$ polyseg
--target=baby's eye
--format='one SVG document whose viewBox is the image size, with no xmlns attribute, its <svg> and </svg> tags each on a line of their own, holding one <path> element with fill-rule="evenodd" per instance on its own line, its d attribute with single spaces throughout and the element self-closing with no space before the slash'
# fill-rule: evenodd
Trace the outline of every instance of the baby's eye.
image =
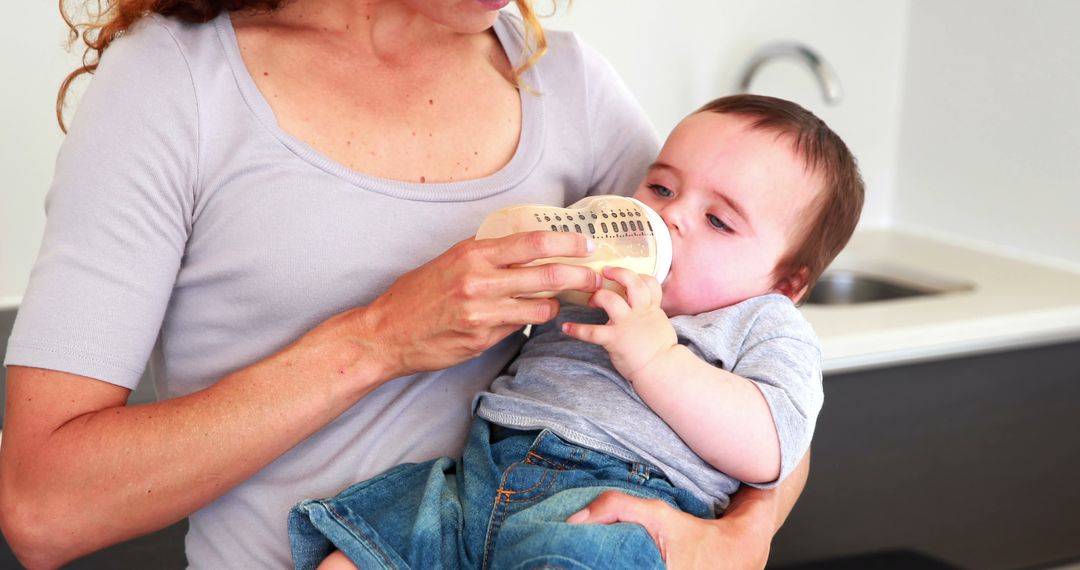
<svg viewBox="0 0 1080 570">
<path fill-rule="evenodd" d="M 651 184 L 647 186 L 657 195 L 666 198 L 671 197 L 675 194 L 673 192 L 665 187 L 658 184 Z"/>
<path fill-rule="evenodd" d="M 706 214 L 709 224 L 715 228 L 722 230 L 729 231 L 730 227 L 714 215 L 710 214 Z"/>
</svg>

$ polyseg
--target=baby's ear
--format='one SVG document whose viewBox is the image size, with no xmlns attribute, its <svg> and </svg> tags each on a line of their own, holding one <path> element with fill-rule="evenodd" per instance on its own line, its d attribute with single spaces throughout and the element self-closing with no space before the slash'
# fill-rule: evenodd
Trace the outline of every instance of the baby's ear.
<svg viewBox="0 0 1080 570">
<path fill-rule="evenodd" d="M 774 287 L 774 292 L 781 294 L 789 298 L 793 303 L 798 304 L 806 293 L 808 288 L 808 279 L 810 271 L 808 267 L 803 266 L 786 276 L 780 279 Z"/>
</svg>

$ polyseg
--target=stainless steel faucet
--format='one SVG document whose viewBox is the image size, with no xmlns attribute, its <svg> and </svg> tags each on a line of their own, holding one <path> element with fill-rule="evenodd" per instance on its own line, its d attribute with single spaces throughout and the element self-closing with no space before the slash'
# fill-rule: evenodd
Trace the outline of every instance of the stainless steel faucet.
<svg viewBox="0 0 1080 570">
<path fill-rule="evenodd" d="M 765 45 L 755 52 L 743 69 L 738 85 L 739 92 L 747 93 L 754 76 L 763 64 L 773 59 L 783 57 L 794 58 L 807 66 L 817 80 L 822 90 L 824 100 L 827 104 L 836 105 L 843 97 L 843 91 L 837 74 L 827 62 L 816 52 L 806 45 L 792 42 L 780 42 Z"/>
</svg>

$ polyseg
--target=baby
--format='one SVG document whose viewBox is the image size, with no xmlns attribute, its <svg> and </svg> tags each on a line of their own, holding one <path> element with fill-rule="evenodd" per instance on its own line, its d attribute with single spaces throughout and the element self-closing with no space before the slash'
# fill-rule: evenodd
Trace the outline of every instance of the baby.
<svg viewBox="0 0 1080 570">
<path fill-rule="evenodd" d="M 854 159 L 841 139 L 813 114 L 793 103 L 769 97 L 742 95 L 717 99 L 684 119 L 673 131 L 633 196 L 658 212 L 670 229 L 674 259 L 665 283 L 618 268 L 605 268 L 603 275 L 625 287 L 625 297 L 606 289 L 593 294 L 587 307 L 564 305 L 555 321 L 535 327 L 518 357 L 476 402 L 474 423 L 463 458 L 399 466 L 373 479 L 354 485 L 332 499 L 303 501 L 290 512 L 289 525 L 294 561 L 298 568 L 332 567 L 514 568 L 525 567 L 662 568 L 665 560 L 647 532 L 637 524 L 577 525 L 566 521 L 607 489 L 662 500 L 699 518 L 721 514 L 741 483 L 765 488 L 779 483 L 806 453 L 823 397 L 818 340 L 796 306 L 851 236 L 861 211 L 864 188 Z"/>
</svg>

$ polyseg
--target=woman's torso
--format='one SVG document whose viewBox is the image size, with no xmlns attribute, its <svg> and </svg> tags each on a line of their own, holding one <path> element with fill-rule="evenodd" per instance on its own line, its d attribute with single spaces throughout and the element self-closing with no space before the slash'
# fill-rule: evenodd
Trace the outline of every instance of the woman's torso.
<svg viewBox="0 0 1080 570">
<path fill-rule="evenodd" d="M 204 25 L 188 25 L 154 15 L 111 46 L 79 109 L 57 165 L 45 242 L 8 349 L 8 363 L 53 367 L 129 386 L 139 375 L 132 369 L 149 353 L 157 393 L 162 399 L 191 393 L 276 352 L 331 315 L 371 301 L 399 275 L 431 259 L 457 241 L 469 237 L 489 211 L 519 203 L 569 204 L 589 192 L 630 192 L 659 146 L 648 121 L 608 65 L 567 33 L 549 34 L 550 53 L 521 79 L 541 96 L 525 93 L 518 98 L 520 129 L 510 158 L 494 158 L 479 170 L 497 169 L 481 178 L 433 183 L 373 176 L 349 167 L 339 145 L 325 144 L 290 120 L 279 126 L 275 111 L 245 65 L 228 14 Z M 459 453 L 469 421 L 472 395 L 486 387 L 518 349 L 520 338 L 512 337 L 477 358 L 451 369 L 394 380 L 377 389 L 331 424 L 192 517 L 186 550 L 193 567 L 289 567 L 285 521 L 288 508 L 302 498 L 326 496 L 399 463 Z M 500 45 L 512 60 L 521 52 L 520 21 L 502 15 L 495 27 Z M 59 348 L 76 355 L 96 351 L 128 364 L 120 368 L 85 356 L 48 360 Z M 124 251 L 103 250 L 86 242 L 84 230 L 124 244 Z M 105 160 L 95 159 L 102 131 L 123 150 Z M 380 141 L 384 131 L 349 122 L 359 141 Z M 360 115 L 314 99 L 306 105 L 332 115 Z M 128 234 L 168 243 L 153 249 L 127 239 Z M 148 196 L 133 213 L 128 196 Z M 357 79 L 355 89 L 382 89 Z"/>
<path fill-rule="evenodd" d="M 361 156 L 346 164 L 354 145 L 364 150 L 384 137 L 399 138 L 384 125 L 366 128 L 354 116 L 341 121 L 356 133 L 354 144 L 331 144 L 319 134 L 323 126 L 302 121 L 283 122 L 232 48 L 236 45 L 227 19 L 212 23 L 226 52 L 228 69 L 212 67 L 240 86 L 222 89 L 231 100 L 219 122 L 205 116 L 203 125 L 240 123 L 204 140 L 204 177 L 191 235 L 163 327 L 164 350 L 155 352 L 155 379 L 170 397 L 206 386 L 232 370 L 269 356 L 330 315 L 371 301 L 399 275 L 428 261 L 457 241 L 470 236 L 484 215 L 496 207 L 521 201 L 564 201 L 574 186 L 587 187 L 587 179 L 559 181 L 539 177 L 535 184 L 520 184 L 536 171 L 544 123 L 517 115 L 526 145 L 497 168 L 499 181 L 470 180 L 437 185 L 384 168 L 372 168 L 390 177 L 360 173 L 379 161 Z M 422 460 L 457 450 L 468 424 L 470 395 L 486 386 L 520 344 L 511 338 L 480 358 L 449 371 L 417 375 L 385 384 L 334 422 L 210 506 L 193 515 L 186 548 L 193 567 L 218 567 L 243 560 L 263 565 L 288 565 L 285 513 L 301 498 L 331 495 L 344 486 L 402 462 Z M 310 110 L 351 115 L 331 101 L 307 105 Z M 542 113 L 540 100 L 522 102 L 528 118 Z M 409 162 L 414 169 L 428 164 L 425 154 Z M 358 89 L 380 88 L 359 82 Z"/>
</svg>

